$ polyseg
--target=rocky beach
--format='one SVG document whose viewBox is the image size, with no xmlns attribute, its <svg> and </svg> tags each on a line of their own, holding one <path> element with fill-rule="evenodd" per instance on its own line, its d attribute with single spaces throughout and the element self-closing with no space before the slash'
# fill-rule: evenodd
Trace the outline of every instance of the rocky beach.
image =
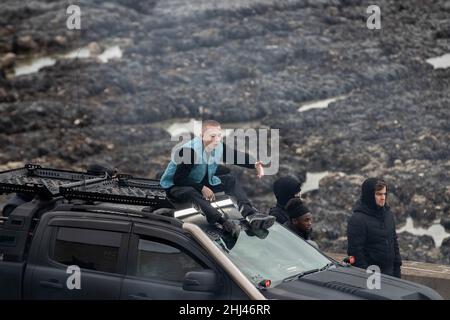
<svg viewBox="0 0 450 320">
<path fill-rule="evenodd" d="M 327 172 L 316 187 L 303 195 L 314 216 L 314 236 L 323 251 L 346 253 L 346 224 L 365 177 L 381 176 L 388 182 L 388 202 L 396 215 L 402 256 L 407 260 L 450 264 L 450 73 L 450 0 L 377 1 L 381 14 L 381 30 L 371 30 L 366 26 L 368 0 L 189 0 L 134 0 L 28 1 L 2 0 L 0 10 L 0 171 L 30 163 L 56 168 L 85 169 L 88 164 L 99 163 L 137 176 L 154 177 L 163 169 L 175 144 L 167 130 L 172 124 L 187 123 L 192 119 L 215 118 L 229 128 L 267 128 L 280 130 L 279 173 L 258 181 L 251 170 L 235 169 L 256 206 L 267 211 L 275 202 L 270 188 L 277 177 L 291 173 L 305 183 L 308 173 Z M 69 4 L 80 6 L 81 29 L 67 29 Z M 439 240 L 432 231 L 437 229 L 441 236 Z"/>
</svg>

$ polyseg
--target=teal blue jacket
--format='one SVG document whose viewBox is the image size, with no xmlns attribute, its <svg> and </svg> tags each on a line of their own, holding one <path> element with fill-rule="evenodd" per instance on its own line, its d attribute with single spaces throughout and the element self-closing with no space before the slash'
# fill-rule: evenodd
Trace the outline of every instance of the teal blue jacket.
<svg viewBox="0 0 450 320">
<path fill-rule="evenodd" d="M 219 185 L 222 181 L 215 174 L 218 164 L 222 162 L 223 150 L 223 144 L 221 143 L 214 149 L 210 153 L 208 158 L 202 142 L 201 137 L 197 137 L 180 146 L 180 149 L 187 148 L 193 149 L 196 155 L 193 168 L 189 174 L 188 179 L 190 183 L 200 183 L 208 172 L 208 181 L 209 185 L 214 186 Z M 176 153 L 172 153 L 172 158 L 161 178 L 160 182 L 161 188 L 167 189 L 174 186 L 174 176 L 177 168 L 177 164 L 182 160 L 175 158 Z"/>
</svg>

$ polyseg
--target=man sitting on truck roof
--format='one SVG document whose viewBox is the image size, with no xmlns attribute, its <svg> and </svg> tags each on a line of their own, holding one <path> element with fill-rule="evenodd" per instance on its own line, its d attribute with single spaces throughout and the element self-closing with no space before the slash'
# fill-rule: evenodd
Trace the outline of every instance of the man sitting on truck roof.
<svg viewBox="0 0 450 320">
<path fill-rule="evenodd" d="M 202 130 L 200 136 L 196 137 L 184 144 L 175 153 L 180 157 L 171 160 L 161 178 L 160 185 L 167 190 L 168 195 L 176 200 L 183 201 L 191 201 L 201 209 L 210 224 L 220 223 L 226 231 L 237 237 L 240 230 L 239 226 L 221 215 L 217 209 L 213 208 L 210 202 L 215 200 L 215 192 L 224 192 L 229 195 L 235 197 L 241 214 L 248 222 L 252 229 L 266 229 L 271 227 L 275 221 L 274 217 L 260 213 L 251 203 L 239 182 L 232 173 L 219 176 L 215 176 L 219 164 L 227 159 L 226 153 L 234 152 L 234 164 L 243 167 L 256 169 L 258 178 L 264 176 L 264 170 L 261 162 L 253 160 L 246 152 L 245 157 L 245 163 L 237 163 L 237 159 L 240 159 L 239 152 L 226 146 L 222 141 L 221 125 L 216 121 L 212 120 L 202 121 Z"/>
</svg>

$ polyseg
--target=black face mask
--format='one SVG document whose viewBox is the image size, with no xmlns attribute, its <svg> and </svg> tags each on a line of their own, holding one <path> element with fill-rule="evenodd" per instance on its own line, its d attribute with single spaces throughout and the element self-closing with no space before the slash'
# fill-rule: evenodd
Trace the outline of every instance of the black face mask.
<svg viewBox="0 0 450 320">
<path fill-rule="evenodd" d="M 369 208 L 375 210 L 380 210 L 381 208 L 377 206 L 375 199 L 375 188 L 376 184 L 381 180 L 377 178 L 370 178 L 366 180 L 365 180 L 362 186 L 361 198 L 361 202 L 367 206 Z"/>
</svg>

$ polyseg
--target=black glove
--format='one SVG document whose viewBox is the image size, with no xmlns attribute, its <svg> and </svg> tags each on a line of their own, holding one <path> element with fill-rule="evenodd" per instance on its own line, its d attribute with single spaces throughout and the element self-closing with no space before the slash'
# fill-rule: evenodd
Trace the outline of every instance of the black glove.
<svg viewBox="0 0 450 320">
<path fill-rule="evenodd" d="M 401 278 L 401 264 L 394 264 L 394 277 Z"/>
<path fill-rule="evenodd" d="M 237 238 L 239 235 L 241 229 L 239 225 L 228 219 L 226 219 L 222 224 L 224 228 L 225 231 L 229 233 L 232 237 Z"/>
</svg>

